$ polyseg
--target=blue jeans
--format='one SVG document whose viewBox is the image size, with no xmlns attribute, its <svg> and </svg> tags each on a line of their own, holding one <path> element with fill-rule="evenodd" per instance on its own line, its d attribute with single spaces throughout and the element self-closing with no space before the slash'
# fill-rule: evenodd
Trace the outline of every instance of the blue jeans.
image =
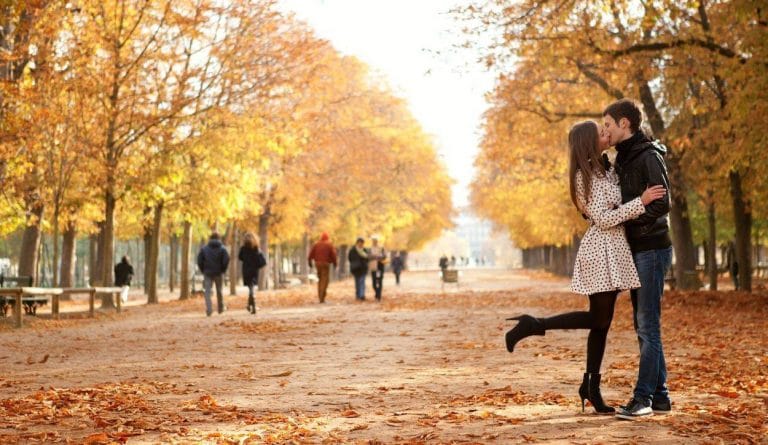
<svg viewBox="0 0 768 445">
<path fill-rule="evenodd" d="M 355 293 L 356 299 L 361 300 L 365 300 L 365 280 L 366 274 L 360 275 L 354 275 L 355 285 Z"/>
<path fill-rule="evenodd" d="M 220 275 L 211 277 L 205 274 L 203 282 L 205 303 L 206 307 L 206 314 L 209 315 L 212 313 L 212 303 L 211 299 L 212 289 L 212 285 L 215 284 L 217 297 L 217 308 L 219 313 L 222 313 L 224 309 L 223 306 L 222 281 L 222 276 Z"/>
<path fill-rule="evenodd" d="M 664 399 L 669 397 L 666 381 L 667 373 L 661 337 L 661 303 L 664 285 L 664 277 L 671 263 L 672 247 L 668 248 L 638 252 L 633 254 L 641 285 L 640 289 L 631 290 L 634 325 L 638 337 L 640 352 L 639 368 L 637 382 L 634 392 L 634 397 L 639 400 L 649 402 L 654 398 L 659 399 Z"/>
</svg>

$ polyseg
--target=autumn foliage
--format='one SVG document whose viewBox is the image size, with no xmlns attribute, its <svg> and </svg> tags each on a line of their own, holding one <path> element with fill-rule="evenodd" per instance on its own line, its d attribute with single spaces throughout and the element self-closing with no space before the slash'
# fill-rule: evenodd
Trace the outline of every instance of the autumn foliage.
<svg viewBox="0 0 768 445">
<path fill-rule="evenodd" d="M 59 235 L 97 234 L 99 247 L 98 271 L 91 271 L 91 282 L 111 284 L 115 239 L 143 237 L 147 240 L 148 264 L 156 268 L 161 234 L 182 237 L 188 264 L 191 242 L 218 226 L 231 244 L 242 230 L 257 231 L 265 247 L 301 241 L 304 236 L 328 230 L 340 244 L 351 243 L 356 236 L 378 233 L 390 239 L 389 248 L 417 248 L 450 224 L 450 181 L 430 139 L 397 96 L 357 58 L 342 55 L 289 13 L 279 11 L 273 0 L 240 0 L 229 2 L 178 0 L 85 0 L 62 2 L 42 1 L 3 2 L 3 50 L 0 159 L 3 196 L 0 202 L 0 235 L 21 229 L 24 233 L 19 264 L 19 275 L 36 275 L 41 233 L 52 233 L 57 256 Z M 156 283 L 150 283 L 150 302 L 156 302 Z"/>
<path fill-rule="evenodd" d="M 735 238 L 742 284 L 749 290 L 753 245 L 761 243 L 767 215 L 764 208 L 766 159 L 761 153 L 765 144 L 766 125 L 762 110 L 766 102 L 766 44 L 768 37 L 766 9 L 751 1 L 647 2 L 629 0 L 556 2 L 534 0 L 518 2 L 496 0 L 474 2 L 460 10 L 459 17 L 467 20 L 470 39 L 481 36 L 474 45 L 482 50 L 484 63 L 499 73 L 484 120 L 481 154 L 476 162 L 478 173 L 473 186 L 473 202 L 480 212 L 507 229 L 520 246 L 567 245 L 585 228 L 567 197 L 567 130 L 573 123 L 587 118 L 602 122 L 602 111 L 607 104 L 624 96 L 636 100 L 645 111 L 645 130 L 668 145 L 667 164 L 671 181 L 672 208 L 670 218 L 678 273 L 694 269 L 698 260 L 694 245 L 706 244 L 711 259 L 717 247 Z"/>
</svg>

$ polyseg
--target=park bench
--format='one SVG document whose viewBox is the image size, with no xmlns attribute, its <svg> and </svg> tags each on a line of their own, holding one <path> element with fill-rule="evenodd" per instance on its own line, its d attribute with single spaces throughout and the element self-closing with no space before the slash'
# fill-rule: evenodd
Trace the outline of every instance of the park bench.
<svg viewBox="0 0 768 445">
<path fill-rule="evenodd" d="M 5 317 L 15 302 L 15 297 L 6 295 L 2 293 L 2 288 L 15 287 L 32 287 L 32 276 L 8 276 L 0 275 L 0 316 Z M 47 303 L 48 299 L 43 296 L 25 296 L 21 299 L 24 306 L 25 313 L 30 314 L 36 314 L 36 308 Z"/>
<path fill-rule="evenodd" d="M 4 288 L 0 289 L 0 293 L 4 298 L 6 305 L 11 305 L 15 308 L 14 313 L 15 323 L 17 327 L 22 327 L 22 306 L 24 306 L 24 312 L 30 315 L 36 315 L 36 310 L 40 305 L 45 304 L 51 299 L 53 316 L 58 318 L 59 297 L 62 293 L 62 289 L 54 288 L 18 287 L 16 288 Z M 3 311 L 5 316 L 6 307 L 4 307 Z"/>
<path fill-rule="evenodd" d="M 22 310 L 19 301 L 24 308 L 24 312 L 29 315 L 36 315 L 36 308 L 51 301 L 51 314 L 54 319 L 60 319 L 60 296 L 66 294 L 70 295 L 87 293 L 89 295 L 90 317 L 95 316 L 95 296 L 100 295 L 108 295 L 116 300 L 114 302 L 117 312 L 121 312 L 121 301 L 119 297 L 122 288 L 116 287 L 72 288 L 63 289 L 55 288 L 15 287 L 17 288 L 0 288 L 0 300 L 3 304 L 2 312 L 5 317 L 9 307 L 14 306 L 15 327 L 22 327 Z"/>
<path fill-rule="evenodd" d="M 445 289 L 444 288 L 445 283 L 455 283 L 459 288 L 459 271 L 455 269 L 446 269 L 441 271 L 441 289 Z"/>
</svg>

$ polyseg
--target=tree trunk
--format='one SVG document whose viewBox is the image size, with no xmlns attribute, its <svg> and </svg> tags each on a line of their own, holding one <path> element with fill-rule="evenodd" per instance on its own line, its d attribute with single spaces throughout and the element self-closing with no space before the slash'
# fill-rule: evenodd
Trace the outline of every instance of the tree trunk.
<svg viewBox="0 0 768 445">
<path fill-rule="evenodd" d="M 273 269 L 272 267 L 273 275 L 273 289 L 280 289 L 282 284 L 280 273 L 282 259 L 281 244 L 274 244 L 273 263 Z"/>
<path fill-rule="evenodd" d="M 159 304 L 158 291 L 158 267 L 162 221 L 162 212 L 164 203 L 161 201 L 155 206 L 154 211 L 153 225 L 151 230 L 149 254 L 147 260 L 147 275 L 148 290 L 147 294 L 148 298 L 148 304 Z"/>
<path fill-rule="evenodd" d="M 152 241 L 152 227 L 145 227 L 143 237 L 143 273 L 144 277 L 143 284 L 145 296 L 149 294 L 151 270 L 150 272 L 150 260 Z"/>
<path fill-rule="evenodd" d="M 346 277 L 348 268 L 347 266 L 348 246 L 349 245 L 343 244 L 339 246 L 338 255 L 338 267 L 336 271 L 337 279 L 341 279 Z"/>
<path fill-rule="evenodd" d="M 54 205 L 53 226 L 53 269 L 52 271 L 53 275 L 52 286 L 55 287 L 60 285 L 59 278 L 59 231 L 59 218 L 60 214 L 59 205 L 55 203 Z"/>
<path fill-rule="evenodd" d="M 88 286 L 95 286 L 98 281 L 98 274 L 97 276 L 98 269 L 99 247 L 99 238 L 100 238 L 98 234 L 91 234 L 89 237 L 89 247 L 88 270 Z"/>
<path fill-rule="evenodd" d="M 231 233 L 229 238 L 230 242 L 230 250 L 229 279 L 230 283 L 229 284 L 230 296 L 237 296 L 237 291 L 236 287 L 237 285 L 238 267 L 239 263 L 237 258 L 237 254 L 238 232 L 236 222 L 233 221 L 231 229 Z"/>
<path fill-rule="evenodd" d="M 105 220 L 102 229 L 99 246 L 99 258 L 101 270 L 101 284 L 105 286 L 111 286 L 114 282 L 113 274 L 114 240 L 114 225 L 116 204 L 116 200 L 112 193 L 108 191 L 105 196 Z M 111 295 L 104 295 L 101 299 L 101 307 L 107 309 L 114 308 L 114 303 Z"/>
<path fill-rule="evenodd" d="M 302 240 L 302 247 L 300 251 L 299 266 L 299 273 L 302 277 L 302 280 L 306 280 L 306 278 L 309 273 L 308 255 L 310 248 L 310 241 L 308 233 L 304 233 Z"/>
<path fill-rule="evenodd" d="M 180 299 L 183 300 L 190 298 L 190 261 L 192 241 L 192 235 L 191 222 L 185 220 L 183 226 L 182 248 L 181 263 L 180 290 Z"/>
<path fill-rule="evenodd" d="M 714 291 L 717 290 L 718 266 L 716 259 L 716 224 L 715 205 L 710 191 L 708 210 L 708 232 L 707 255 L 709 282 L 709 289 Z"/>
<path fill-rule="evenodd" d="M 259 217 L 259 244 L 267 262 L 267 267 L 262 268 L 259 273 L 258 286 L 259 290 L 265 290 L 268 288 L 269 272 L 270 266 L 272 261 L 269 256 L 269 239 L 268 234 L 270 215 L 268 207 Z"/>
<path fill-rule="evenodd" d="M 178 255 L 179 239 L 176 234 L 171 234 L 170 239 L 169 281 L 169 290 L 172 294 L 176 287 L 177 272 L 178 264 Z"/>
<path fill-rule="evenodd" d="M 33 285 L 38 284 L 38 278 L 37 273 L 41 240 L 41 223 L 43 212 L 43 205 L 34 205 L 27 217 L 26 224 L 23 233 L 19 261 L 18 276 L 28 276 L 32 277 Z"/>
<path fill-rule="evenodd" d="M 742 188 L 742 181 L 738 170 L 729 172 L 730 189 L 733 205 L 736 241 L 735 243 L 739 280 L 741 289 L 751 292 L 751 235 L 752 217 L 749 202 L 745 200 Z"/>
<path fill-rule="evenodd" d="M 674 271 L 678 289 L 698 289 L 699 285 L 696 280 L 690 280 L 691 272 L 696 270 L 697 255 L 693 239 L 693 235 L 683 176 L 677 158 L 670 153 L 667 164 L 669 173 L 671 190 L 671 207 L 669 213 L 676 267 Z"/>
<path fill-rule="evenodd" d="M 73 287 L 73 278 L 76 259 L 76 242 L 77 232 L 74 224 L 70 222 L 63 234 L 61 269 L 59 286 L 63 288 Z"/>
</svg>

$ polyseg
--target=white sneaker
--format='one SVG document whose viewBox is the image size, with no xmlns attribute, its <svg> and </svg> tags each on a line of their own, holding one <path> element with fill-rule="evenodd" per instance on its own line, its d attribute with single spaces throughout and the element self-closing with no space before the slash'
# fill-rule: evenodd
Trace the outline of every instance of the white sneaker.
<svg viewBox="0 0 768 445">
<path fill-rule="evenodd" d="M 616 414 L 616 418 L 627 420 L 634 420 L 638 418 L 653 415 L 653 411 L 650 403 L 646 404 L 643 402 L 638 400 L 633 397 L 627 405 L 619 409 Z"/>
</svg>

